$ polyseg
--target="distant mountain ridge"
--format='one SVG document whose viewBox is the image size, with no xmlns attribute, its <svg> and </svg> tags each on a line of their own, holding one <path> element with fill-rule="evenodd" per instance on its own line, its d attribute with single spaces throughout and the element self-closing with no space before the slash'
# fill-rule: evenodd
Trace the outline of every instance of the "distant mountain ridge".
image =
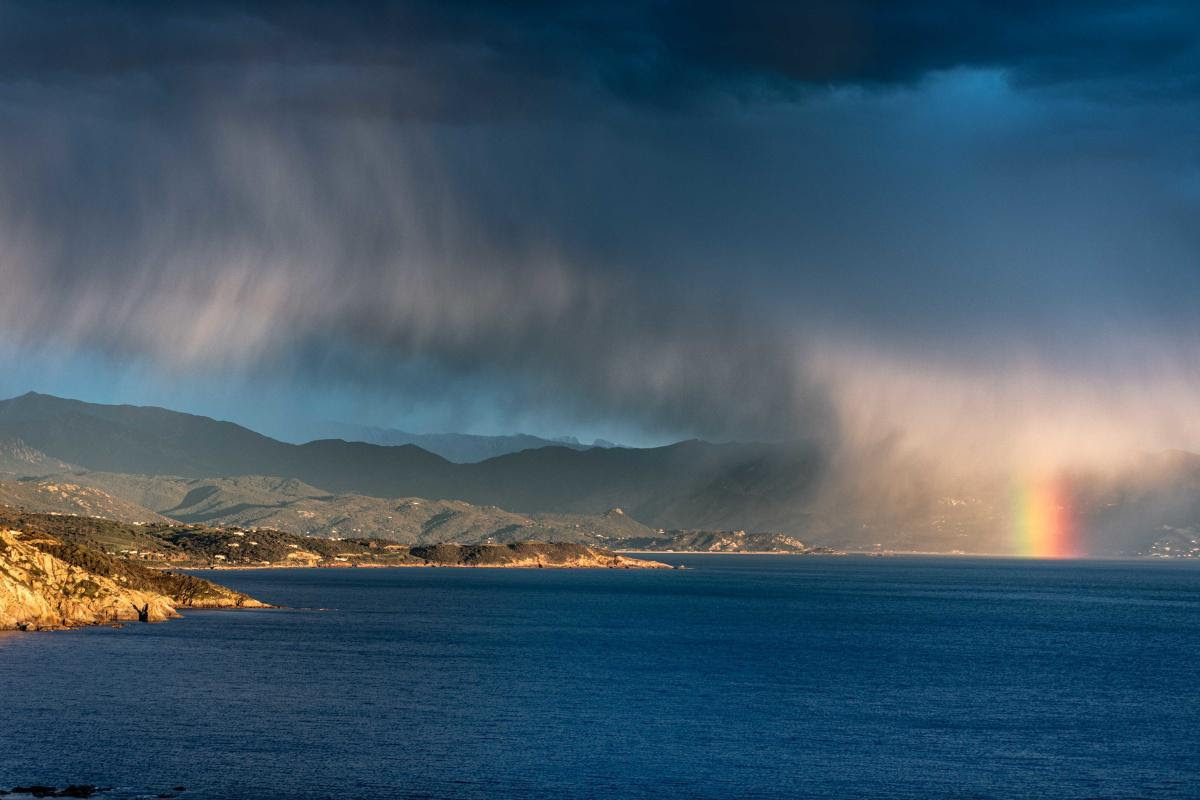
<svg viewBox="0 0 1200 800">
<path fill-rule="evenodd" d="M 275 529 L 294 534 L 324 537 L 377 537 L 405 544 L 512 542 L 530 540 L 597 543 L 653 535 L 653 531 L 618 511 L 597 515 L 523 515 L 492 506 L 476 506 L 461 501 L 414 498 L 384 499 L 352 494 L 332 494 L 297 480 L 257 476 L 197 479 L 90 472 L 0 483 L 0 504 L 36 511 L 103 517 L 125 522 L 162 522 L 168 519 L 190 524 Z"/>
<path fill-rule="evenodd" d="M 609 448 L 619 446 L 614 443 L 598 439 L 591 444 L 580 442 L 577 438 L 565 436 L 549 439 L 522 433 L 507 435 L 485 435 L 454 433 L 435 433 L 417 434 L 394 429 L 338 423 L 325 423 L 317 429 L 319 439 L 337 439 L 387 446 L 414 445 L 456 463 L 474 463 L 506 454 L 552 446 L 563 446 L 578 450 L 600 447 Z"/>
<path fill-rule="evenodd" d="M 811 447 L 750 444 L 712 444 L 695 440 L 650 449 L 545 447 L 506 455 L 471 464 L 456 464 L 413 445 L 385 446 L 328 439 L 292 446 L 234 424 L 153 407 L 101 405 L 31 393 L 0 402 L 0 437 L 14 437 L 55 458 L 92 471 L 200 478 L 264 475 L 294 478 L 332 493 L 353 493 L 382 498 L 411 497 L 465 501 L 477 505 L 493 505 L 518 513 L 597 514 L 619 506 L 641 523 L 663 528 L 785 530 L 796 523 L 821 474 L 821 454 Z"/>
<path fill-rule="evenodd" d="M 414 498 L 388 500 L 355 495 L 330 495 L 296 480 L 251 476 L 187 481 L 179 478 L 83 472 L 68 475 L 0 481 L 0 509 L 19 516 L 62 519 L 61 526 L 93 530 L 184 528 L 209 532 L 253 531 L 257 540 L 272 533 L 337 541 L 370 539 L 412 547 L 440 546 L 449 543 L 467 546 L 510 544 L 533 541 L 644 551 L 771 552 L 807 553 L 815 550 L 797 539 L 773 533 L 747 534 L 742 531 L 666 531 L 649 529 L 617 508 L 600 515 L 520 515 L 494 507 L 473 506 L 459 501 L 430 501 Z"/>
<path fill-rule="evenodd" d="M 0 462 L 0 480 L 33 475 L 58 487 L 23 485 L 7 489 L 14 503 L 37 493 L 27 504 L 68 513 L 156 514 L 211 524 L 270 526 L 328 536 L 357 531 L 431 543 L 434 539 L 519 536 L 605 542 L 615 521 L 596 517 L 621 507 L 629 526 L 620 539 L 660 539 L 659 531 L 713 532 L 724 543 L 729 532 L 753 534 L 777 534 L 815 545 L 857 550 L 992 553 L 1028 553 L 1014 517 L 1011 476 L 999 470 L 965 484 L 942 484 L 927 465 L 904 462 L 882 452 L 832 457 L 819 447 L 805 444 L 713 443 L 692 440 L 655 448 L 575 449 L 553 445 L 459 465 L 413 445 L 384 446 L 327 439 L 293 446 L 234 424 L 157 408 L 100 405 L 33 394 L 0 402 Z M 1133 456 L 1123 467 L 1061 474 L 1057 480 L 1074 537 L 1071 551 L 1099 555 L 1146 553 L 1160 538 L 1186 534 L 1179 542 L 1163 540 L 1157 551 L 1175 553 L 1200 530 L 1200 456 L 1182 451 Z M 405 498 L 433 505 L 435 515 L 399 511 Z M 113 500 L 63 490 L 67 484 L 107 491 Z M 688 549 L 710 546 L 690 536 Z M 122 512 L 119 500 L 141 508 Z M 764 539 L 770 550 L 788 544 Z"/>
</svg>

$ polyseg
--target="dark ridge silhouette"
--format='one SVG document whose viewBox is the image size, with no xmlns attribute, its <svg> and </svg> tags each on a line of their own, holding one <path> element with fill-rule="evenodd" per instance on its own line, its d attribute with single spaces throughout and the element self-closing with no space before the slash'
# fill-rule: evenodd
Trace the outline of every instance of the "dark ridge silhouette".
<svg viewBox="0 0 1200 800">
<path fill-rule="evenodd" d="M 0 437 L 21 438 L 29 447 L 87 470 L 194 478 L 265 475 L 297 479 L 330 492 L 352 492 L 378 497 L 418 497 L 461 500 L 522 513 L 600 513 L 619 506 L 640 522 L 660 527 L 681 528 L 793 530 L 822 473 L 823 460 L 818 449 L 802 445 L 716 444 L 693 440 L 656 448 L 576 448 L 551 446 L 508 454 L 476 463 L 456 464 L 413 445 L 385 446 L 331 439 L 296 445 L 281 442 L 232 423 L 155 407 L 101 405 L 33 393 L 0 402 Z"/>
</svg>

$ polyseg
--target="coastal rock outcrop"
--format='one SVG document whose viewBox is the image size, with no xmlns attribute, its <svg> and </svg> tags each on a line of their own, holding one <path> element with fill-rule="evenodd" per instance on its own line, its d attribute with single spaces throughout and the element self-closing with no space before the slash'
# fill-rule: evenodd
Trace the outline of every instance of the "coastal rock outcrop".
<svg viewBox="0 0 1200 800">
<path fill-rule="evenodd" d="M 178 615 L 169 599 L 163 595 L 120 586 L 114 581 L 70 564 L 21 541 L 16 531 L 0 531 L 0 629 L 19 629 L 26 630 L 53 629 L 123 620 L 161 621 Z"/>
<path fill-rule="evenodd" d="M 178 607 L 263 607 L 262 603 L 241 594 L 191 576 L 168 574 L 118 562 L 98 552 L 43 536 L 24 534 L 14 530 L 0 530 L 0 630 L 48 630 L 121 621 L 161 621 L 178 616 Z"/>
</svg>

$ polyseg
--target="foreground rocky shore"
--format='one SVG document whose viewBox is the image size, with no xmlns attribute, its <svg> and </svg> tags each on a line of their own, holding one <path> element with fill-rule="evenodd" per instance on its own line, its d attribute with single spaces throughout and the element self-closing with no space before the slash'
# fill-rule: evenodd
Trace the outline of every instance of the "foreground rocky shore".
<svg viewBox="0 0 1200 800">
<path fill-rule="evenodd" d="M 126 621 L 154 622 L 178 617 L 177 608 L 242 608 L 267 607 L 256 599 L 192 576 L 172 574 L 114 559 L 94 550 L 36 533 L 0 529 L 0 630 L 49 630 Z"/>
</svg>

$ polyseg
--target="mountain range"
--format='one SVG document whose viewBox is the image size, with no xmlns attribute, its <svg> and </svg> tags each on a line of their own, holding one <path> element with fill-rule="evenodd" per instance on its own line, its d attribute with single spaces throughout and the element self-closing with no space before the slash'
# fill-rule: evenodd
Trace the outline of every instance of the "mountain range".
<svg viewBox="0 0 1200 800">
<path fill-rule="evenodd" d="M 100 517 L 126 522 L 162 522 L 170 520 L 191 524 L 274 529 L 295 534 L 333 538 L 375 536 L 406 544 L 509 542 L 529 540 L 598 543 L 617 540 L 654 538 L 655 532 L 616 509 L 597 515 L 544 514 L 523 515 L 493 506 L 479 506 L 455 500 L 428 500 L 421 498 L 384 499 L 352 494 L 332 494 L 294 479 L 258 476 L 200 479 L 80 471 L 67 474 L 0 481 L 0 504 L 40 511 Z"/>
<path fill-rule="evenodd" d="M 232 423 L 151 407 L 101 405 L 31 393 L 0 403 L 0 504 L 145 522 L 163 518 L 199 524 L 261 527 L 322 536 L 380 536 L 407 543 L 511 541 L 533 538 L 604 544 L 618 541 L 697 542 L 739 541 L 719 533 L 770 533 L 784 550 L 787 537 L 840 548 L 1008 553 L 1016 551 L 1011 485 L 1002 480 L 950 487 L 936 483 L 924 470 L 881 457 L 846 464 L 810 443 L 714 443 L 692 440 L 655 448 L 585 448 L 550 445 L 459 464 L 412 444 L 385 445 L 329 439 L 297 445 L 281 442 Z M 1147 553 L 1156 540 L 1191 541 L 1200 529 L 1200 455 L 1172 452 L 1141 455 L 1122 471 L 1069 473 L 1061 481 L 1083 552 L 1097 554 Z"/>
<path fill-rule="evenodd" d="M 333 494 L 351 493 L 380 498 L 412 497 L 459 500 L 521 513 L 599 514 L 617 506 L 650 527 L 773 530 L 795 525 L 801 506 L 820 475 L 820 452 L 800 445 L 714 444 L 693 440 L 657 448 L 594 448 L 580 450 L 558 445 L 512 453 L 471 464 L 457 464 L 413 445 L 384 446 L 333 439 L 294 445 L 275 440 L 232 423 L 151 407 L 101 405 L 31 393 L 0 402 L 0 436 L 86 471 L 205 478 L 253 475 L 293 478 Z"/>
<path fill-rule="evenodd" d="M 590 445 L 570 436 L 565 436 L 549 439 L 522 433 L 507 435 L 484 435 L 457 433 L 412 433 L 395 429 L 330 422 L 317 426 L 318 438 L 340 439 L 387 446 L 414 445 L 456 463 L 473 463 L 506 454 L 552 446 L 562 446 L 577 450 L 589 449 L 593 447 L 610 448 L 620 446 L 606 440 L 596 439 Z"/>
</svg>

